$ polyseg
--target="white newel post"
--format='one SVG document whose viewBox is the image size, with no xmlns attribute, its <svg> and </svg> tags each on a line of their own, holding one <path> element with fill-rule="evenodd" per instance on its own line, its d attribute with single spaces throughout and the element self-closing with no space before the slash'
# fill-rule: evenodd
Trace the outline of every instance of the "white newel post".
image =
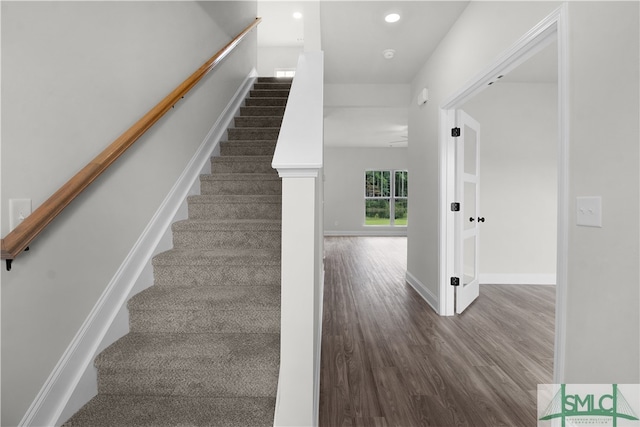
<svg viewBox="0 0 640 427">
<path fill-rule="evenodd" d="M 282 179 L 281 340 L 280 369 L 274 426 L 317 426 L 318 407 L 320 334 L 322 317 L 322 233 L 320 221 L 322 213 L 322 201 L 321 186 L 323 159 L 323 52 L 307 52 L 300 56 L 272 164 L 278 171 Z"/>
</svg>

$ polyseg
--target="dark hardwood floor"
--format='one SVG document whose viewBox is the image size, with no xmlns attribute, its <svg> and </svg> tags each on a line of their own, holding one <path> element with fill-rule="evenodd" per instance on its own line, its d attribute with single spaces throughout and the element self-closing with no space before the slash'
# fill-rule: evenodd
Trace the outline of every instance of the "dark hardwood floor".
<svg viewBox="0 0 640 427">
<path fill-rule="evenodd" d="M 320 427 L 353 426 L 536 426 L 536 384 L 552 382 L 553 358 L 555 288 L 551 286 L 525 286 L 483 285 L 478 299 L 460 316 L 439 317 L 405 281 L 406 263 L 406 238 L 386 237 L 330 237 L 325 239 L 325 283 L 320 396 Z"/>
</svg>

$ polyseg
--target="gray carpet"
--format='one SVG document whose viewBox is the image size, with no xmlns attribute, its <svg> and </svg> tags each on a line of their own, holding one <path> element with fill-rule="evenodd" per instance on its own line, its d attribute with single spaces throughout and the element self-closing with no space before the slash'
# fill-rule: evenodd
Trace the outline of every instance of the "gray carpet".
<svg viewBox="0 0 640 427">
<path fill-rule="evenodd" d="M 283 79 L 259 78 L 220 148 L 220 156 L 212 158 L 212 174 L 201 176 L 201 195 L 188 197 L 189 219 L 172 224 L 174 248 L 153 258 L 154 285 L 131 298 L 128 304 L 131 332 L 100 353 L 94 362 L 98 372 L 98 394 L 63 425 L 66 426 L 272 426 L 279 368 L 280 296 L 281 182 L 271 163 L 291 82 Z"/>
</svg>

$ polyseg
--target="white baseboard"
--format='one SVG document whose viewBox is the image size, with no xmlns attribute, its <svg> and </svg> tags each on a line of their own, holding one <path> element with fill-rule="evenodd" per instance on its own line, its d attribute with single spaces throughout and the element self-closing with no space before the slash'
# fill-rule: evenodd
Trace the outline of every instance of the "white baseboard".
<svg viewBox="0 0 640 427">
<path fill-rule="evenodd" d="M 320 409 L 319 404 L 320 396 L 321 352 L 322 335 L 323 325 L 323 311 L 324 301 L 323 297 L 324 293 L 324 284 L 325 272 L 323 264 L 321 270 L 321 274 L 318 293 L 320 296 L 320 300 L 317 307 L 318 311 L 316 330 L 317 343 L 316 350 L 316 355 L 314 367 L 314 391 L 313 414 L 314 425 L 319 425 L 319 415 Z"/>
<path fill-rule="evenodd" d="M 427 287 L 408 271 L 406 273 L 406 282 L 414 288 L 418 293 L 431 307 L 438 314 L 439 301 L 438 297 L 431 292 Z"/>
<path fill-rule="evenodd" d="M 177 219 L 186 218 L 186 196 L 199 192 L 199 175 L 210 167 L 209 160 L 251 87 L 257 75 L 255 68 L 247 77 L 209 132 L 191 160 L 111 280 L 25 414 L 18 426 L 58 426 L 64 422 L 97 393 L 97 374 L 92 362 L 100 351 L 128 332 L 128 314 L 126 303 L 131 296 L 154 283 L 151 259 L 155 254 L 171 248 L 171 224 Z"/>
<path fill-rule="evenodd" d="M 480 284 L 500 284 L 523 285 L 556 285 L 556 274 L 486 274 L 480 273 L 479 278 Z"/>
<path fill-rule="evenodd" d="M 377 237 L 375 236 L 383 237 L 388 236 L 403 237 L 407 236 L 407 232 L 406 227 L 402 229 L 394 230 L 364 230 L 353 231 L 331 230 L 324 230 L 324 236 L 329 237 Z"/>
</svg>

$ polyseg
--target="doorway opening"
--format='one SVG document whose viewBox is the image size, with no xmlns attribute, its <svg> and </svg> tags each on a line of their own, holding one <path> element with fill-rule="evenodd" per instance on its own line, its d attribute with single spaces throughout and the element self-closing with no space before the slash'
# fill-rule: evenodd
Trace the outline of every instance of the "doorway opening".
<svg viewBox="0 0 640 427">
<path fill-rule="evenodd" d="M 456 151 L 451 130 L 456 127 L 456 115 L 458 110 L 479 93 L 553 43 L 557 48 L 557 98 L 558 102 L 557 119 L 558 128 L 557 147 L 557 221 L 556 264 L 555 278 L 556 282 L 556 308 L 554 362 L 554 382 L 561 383 L 564 376 L 564 345 L 567 263 L 568 219 L 568 127 L 566 122 L 568 101 L 567 84 L 567 43 L 566 6 L 562 6 L 551 14 L 518 41 L 514 46 L 474 79 L 445 101 L 440 108 L 440 201 L 440 287 L 439 314 L 444 315 L 454 315 L 456 292 L 452 278 L 463 276 L 457 257 L 461 250 L 458 234 L 455 227 L 460 225 L 455 213 L 451 208 L 451 203 L 456 202 Z"/>
</svg>

